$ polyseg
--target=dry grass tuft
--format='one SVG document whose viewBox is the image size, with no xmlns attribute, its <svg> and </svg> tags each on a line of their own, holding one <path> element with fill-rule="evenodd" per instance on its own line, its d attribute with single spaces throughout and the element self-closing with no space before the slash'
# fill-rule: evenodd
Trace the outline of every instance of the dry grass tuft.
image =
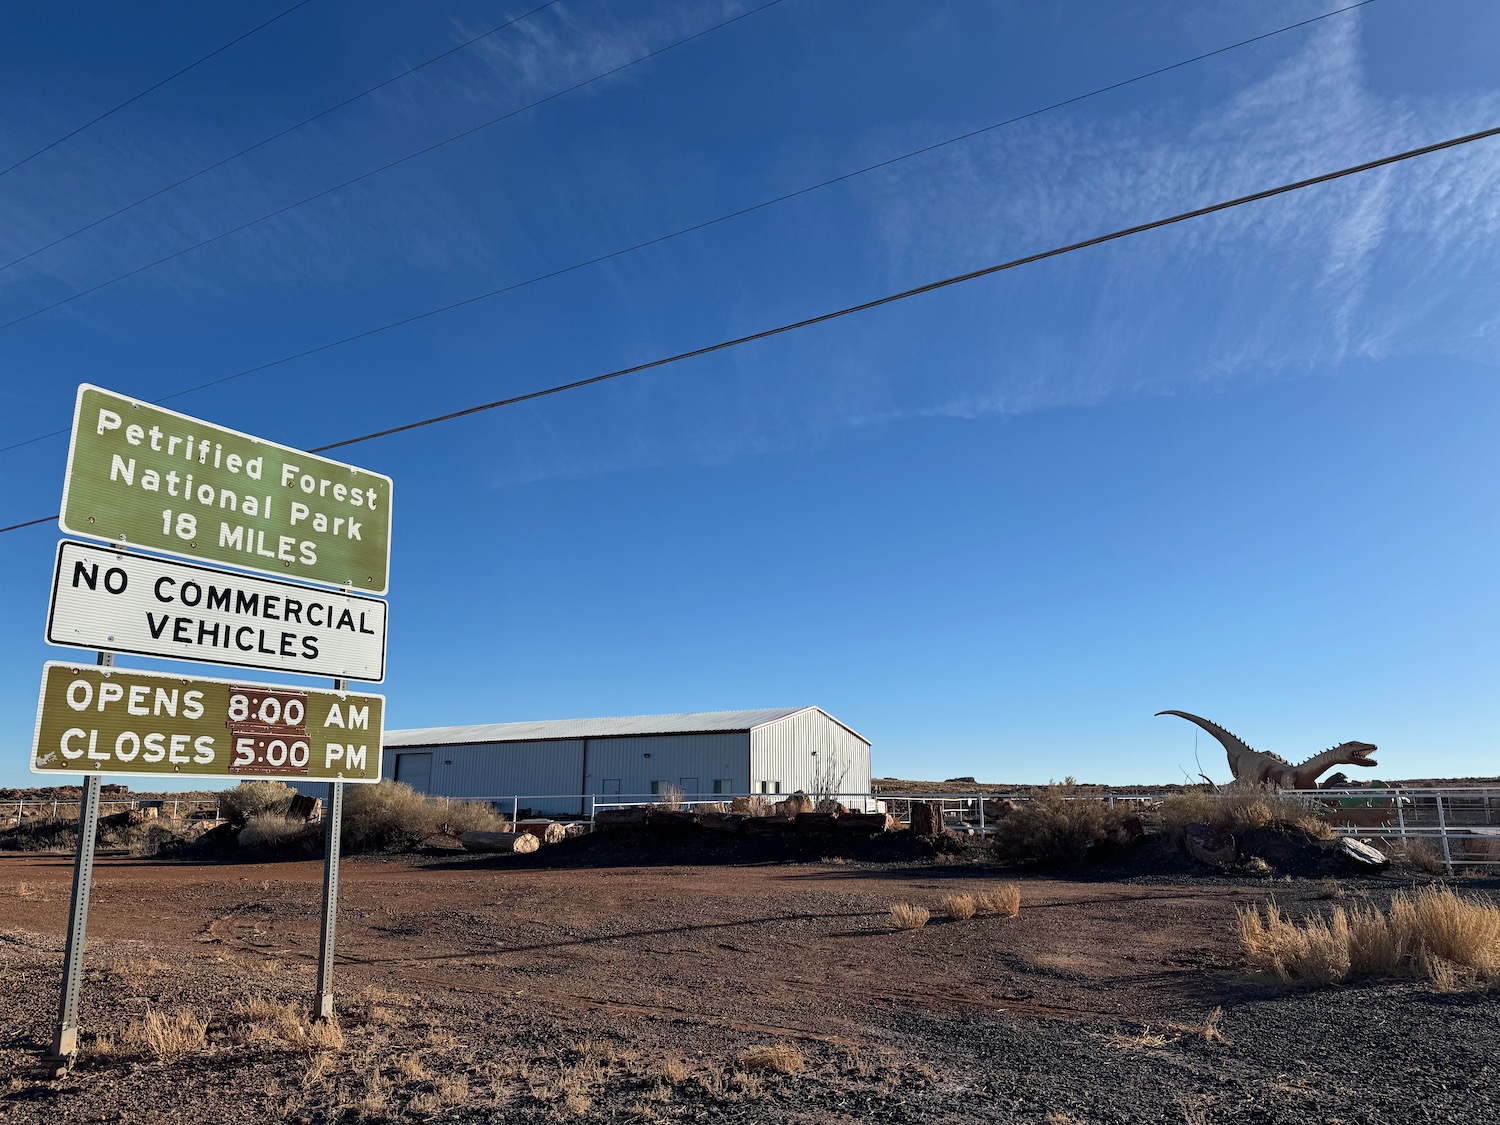
<svg viewBox="0 0 1500 1125">
<path fill-rule="evenodd" d="M 177 1008 L 170 1012 L 148 1007 L 144 1016 L 129 1023 L 120 1031 L 118 1041 L 114 1042 L 102 1036 L 96 1042 L 95 1051 L 108 1054 L 111 1048 L 121 1054 L 141 1055 L 158 1060 L 172 1060 L 203 1051 L 207 1045 L 207 1021 L 185 1008 Z"/>
<path fill-rule="evenodd" d="M 1201 1024 L 1186 1024 L 1174 1022 L 1165 1025 L 1172 1031 L 1181 1036 L 1200 1038 L 1206 1043 L 1212 1044 L 1217 1043 L 1227 1044 L 1232 1042 L 1222 1030 L 1223 1009 L 1219 1007 L 1212 1011 Z"/>
<path fill-rule="evenodd" d="M 1149 1025 L 1132 1035 L 1114 1033 L 1104 1037 L 1104 1042 L 1110 1046 L 1121 1049 L 1141 1049 L 1152 1050 L 1164 1048 L 1172 1042 L 1172 1037 L 1152 1030 Z"/>
<path fill-rule="evenodd" d="M 1018 804 L 996 825 L 992 845 L 996 857 L 1005 861 L 1046 865 L 1064 865 L 1080 862 L 1099 846 L 1124 840 L 1124 827 L 1131 814 L 1123 808 L 1112 808 L 1105 800 L 1080 795 L 1076 784 L 1050 785 L 1045 792 Z"/>
<path fill-rule="evenodd" d="M 930 919 L 930 912 L 927 908 L 906 903 L 900 903 L 891 906 L 889 912 L 890 921 L 895 928 L 909 930 L 922 929 Z"/>
<path fill-rule="evenodd" d="M 1373 906 L 1336 907 L 1331 914 L 1294 922 L 1284 917 L 1274 903 L 1267 905 L 1264 917 L 1252 907 L 1239 911 L 1238 930 L 1242 948 L 1251 966 L 1286 981 L 1307 984 L 1335 984 L 1354 976 L 1423 976 L 1440 989 L 1471 987 L 1500 975 L 1500 909 L 1485 900 L 1465 898 L 1446 887 L 1430 888 L 1396 895 L 1384 912 Z"/>
<path fill-rule="evenodd" d="M 941 901 L 940 905 L 945 914 L 954 921 L 962 921 L 973 917 L 978 909 L 973 895 L 965 893 L 946 895 Z"/>
<path fill-rule="evenodd" d="M 772 1072 L 782 1074 L 798 1074 L 806 1068 L 806 1059 L 800 1050 L 789 1044 L 779 1043 L 771 1045 L 761 1045 L 749 1048 L 740 1055 L 738 1064 L 746 1070 L 753 1072 Z"/>
<path fill-rule="evenodd" d="M 1336 879 L 1326 878 L 1319 885 L 1318 897 L 1328 900 L 1342 900 L 1347 897 L 1347 893 L 1342 885 Z"/>
<path fill-rule="evenodd" d="M 690 1068 L 678 1058 L 672 1057 L 663 1060 L 660 1069 L 661 1077 L 669 1084 L 676 1085 L 686 1081 L 690 1074 Z"/>
<path fill-rule="evenodd" d="M 1019 913 L 1021 896 L 1019 886 L 1014 883 L 1004 883 L 993 888 L 975 893 L 974 897 L 977 912 L 981 914 L 994 915 L 1005 917 L 1014 917 Z"/>
<path fill-rule="evenodd" d="M 1294 826 L 1302 830 L 1315 839 L 1321 841 L 1331 841 L 1336 835 L 1332 827 L 1327 821 L 1316 815 L 1306 815 L 1291 821 Z"/>
<path fill-rule="evenodd" d="M 344 1036 L 337 1024 L 331 1021 L 311 1021 L 303 1007 L 289 1002 L 279 1002 L 256 996 L 234 1004 L 229 1017 L 229 1038 L 236 1043 L 269 1043 L 316 1051 L 337 1051 L 345 1046 Z"/>
<path fill-rule="evenodd" d="M 1408 840 L 1403 847 L 1403 856 L 1407 863 L 1418 870 L 1430 875 L 1441 876 L 1446 874 L 1447 869 L 1440 851 L 1425 838 L 1417 837 Z"/>
</svg>

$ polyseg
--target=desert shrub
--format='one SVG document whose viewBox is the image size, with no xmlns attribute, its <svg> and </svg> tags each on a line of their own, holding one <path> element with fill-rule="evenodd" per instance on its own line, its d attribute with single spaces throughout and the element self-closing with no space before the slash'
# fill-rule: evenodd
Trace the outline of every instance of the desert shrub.
<svg viewBox="0 0 1500 1125">
<path fill-rule="evenodd" d="M 1018 804 L 996 825 L 992 847 L 997 858 L 1008 861 L 1053 865 L 1079 862 L 1098 846 L 1123 837 L 1124 825 L 1131 815 L 1122 808 L 1112 808 L 1106 800 L 1078 796 L 1076 786 L 1065 784 L 1049 786 L 1045 792 Z"/>
<path fill-rule="evenodd" d="M 952 920 L 961 921 L 973 917 L 977 909 L 976 903 L 973 895 L 965 893 L 947 895 L 941 900 L 940 905 L 945 914 Z"/>
<path fill-rule="evenodd" d="M 1162 831 L 1176 842 L 1180 842 L 1186 824 L 1203 823 L 1233 832 L 1279 824 L 1289 824 L 1300 828 L 1319 839 L 1332 839 L 1332 829 L 1319 817 L 1317 808 L 1297 798 L 1282 796 L 1265 787 L 1235 783 L 1214 792 L 1190 791 L 1166 797 L 1157 809 Z"/>
<path fill-rule="evenodd" d="M 232 825 L 244 827 L 252 817 L 270 813 L 285 813 L 296 791 L 289 785 L 274 781 L 247 781 L 219 794 L 219 807 L 221 815 Z"/>
<path fill-rule="evenodd" d="M 341 839 L 342 847 L 350 852 L 405 849 L 417 846 L 424 840 L 439 833 L 443 810 L 428 801 L 407 784 L 383 779 L 379 783 L 349 786 L 345 794 Z"/>
<path fill-rule="evenodd" d="M 238 835 L 238 842 L 241 847 L 277 850 L 295 847 L 310 839 L 316 834 L 316 830 L 300 818 L 287 817 L 278 813 L 263 813 L 252 816 Z"/>
<path fill-rule="evenodd" d="M 1355 976 L 1410 976 L 1427 978 L 1444 991 L 1500 976 L 1500 909 L 1487 901 L 1460 896 L 1447 887 L 1429 887 L 1413 893 L 1396 894 L 1385 911 L 1370 905 L 1334 909 L 1329 915 L 1318 915 L 1297 923 L 1285 917 L 1274 903 L 1266 906 L 1264 916 L 1253 907 L 1239 910 L 1238 929 L 1241 946 L 1250 965 L 1286 981 L 1309 984 L 1334 984 Z"/>
<path fill-rule="evenodd" d="M 1445 875 L 1447 869 L 1440 851 L 1427 838 L 1415 837 L 1406 841 L 1402 849 L 1403 857 L 1407 863 L 1418 870 L 1431 875 Z"/>
<path fill-rule="evenodd" d="M 739 1056 L 739 1065 L 748 1071 L 768 1071 L 783 1074 L 797 1074 L 805 1069 L 806 1061 L 801 1051 L 790 1044 L 778 1043 L 778 1044 L 750 1047 Z"/>
<path fill-rule="evenodd" d="M 685 792 L 681 787 L 671 784 L 664 784 L 660 788 L 657 798 L 659 807 L 666 810 L 682 810 L 685 797 Z"/>
<path fill-rule="evenodd" d="M 1006 917 L 1014 917 L 1019 913 L 1021 895 L 1019 886 L 1014 883 L 1004 883 L 988 889 L 974 893 L 976 912 L 980 914 L 991 914 Z"/>
<path fill-rule="evenodd" d="M 506 831 L 509 821 L 488 803 L 450 801 L 446 807 L 438 810 L 438 832 L 456 838 L 469 831 Z"/>
<path fill-rule="evenodd" d="M 35 851 L 70 850 L 77 846 L 77 820 L 46 817 L 26 818 L 15 826 L 0 833 L 0 850 Z"/>
<path fill-rule="evenodd" d="M 895 928 L 912 930 L 923 928 L 930 919 L 930 912 L 927 908 L 905 903 L 899 903 L 890 907 L 889 914 L 890 921 Z"/>
<path fill-rule="evenodd" d="M 764 817 L 774 815 L 774 803 L 768 796 L 756 794 L 745 798 L 745 811 L 746 815 L 757 817 Z"/>
</svg>

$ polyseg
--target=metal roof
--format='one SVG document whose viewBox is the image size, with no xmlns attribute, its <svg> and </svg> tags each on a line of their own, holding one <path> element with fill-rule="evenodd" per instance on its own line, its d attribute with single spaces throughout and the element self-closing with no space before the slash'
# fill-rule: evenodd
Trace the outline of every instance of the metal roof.
<svg viewBox="0 0 1500 1125">
<path fill-rule="evenodd" d="M 435 746 L 486 743 L 556 740 L 646 735 L 731 732 L 745 732 L 809 710 L 822 710 L 815 707 L 786 708 L 657 715 L 554 720 L 408 729 L 384 732 L 385 747 Z"/>
</svg>

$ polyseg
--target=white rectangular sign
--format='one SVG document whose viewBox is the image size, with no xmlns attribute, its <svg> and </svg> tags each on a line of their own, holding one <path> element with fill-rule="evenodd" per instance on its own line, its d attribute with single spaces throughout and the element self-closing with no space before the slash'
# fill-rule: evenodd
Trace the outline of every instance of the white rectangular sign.
<svg viewBox="0 0 1500 1125">
<path fill-rule="evenodd" d="M 380 599 L 331 591 L 136 554 L 112 548 L 63 540 L 59 544 L 46 632 L 50 644 L 379 683 L 384 679 L 388 605 Z"/>
</svg>

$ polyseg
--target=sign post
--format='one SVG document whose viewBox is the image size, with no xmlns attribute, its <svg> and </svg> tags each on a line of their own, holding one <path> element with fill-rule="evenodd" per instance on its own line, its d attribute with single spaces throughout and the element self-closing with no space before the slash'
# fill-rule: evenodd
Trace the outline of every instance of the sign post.
<svg viewBox="0 0 1500 1125">
<path fill-rule="evenodd" d="M 83 778 L 75 868 L 71 891 L 69 917 L 58 1019 L 51 1050 L 45 1061 L 54 1068 L 54 1073 L 67 1069 L 77 1054 L 79 1000 L 82 982 L 87 920 L 96 839 L 101 799 L 102 780 L 97 774 Z M 100 666 L 112 666 L 113 654 L 101 651 L 96 660 Z"/>
<path fill-rule="evenodd" d="M 313 1012 L 314 1020 L 326 1021 L 334 1019 L 333 980 L 338 884 L 341 853 L 341 830 L 344 786 L 342 781 L 331 781 L 329 785 L 327 809 L 325 813 L 324 867 L 317 988 Z M 335 680 L 335 690 L 347 690 L 347 680 Z"/>
</svg>

